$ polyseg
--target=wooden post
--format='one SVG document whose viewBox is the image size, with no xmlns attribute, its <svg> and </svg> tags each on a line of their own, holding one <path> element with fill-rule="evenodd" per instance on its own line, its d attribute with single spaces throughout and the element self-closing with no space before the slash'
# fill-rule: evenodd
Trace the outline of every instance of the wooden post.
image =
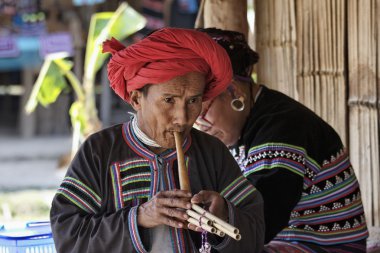
<svg viewBox="0 0 380 253">
<path fill-rule="evenodd" d="M 101 72 L 101 84 L 102 90 L 101 94 L 100 117 L 102 121 L 103 126 L 110 126 L 111 124 L 112 103 L 112 95 L 111 90 L 109 86 L 109 81 L 107 75 L 107 69 L 106 64 L 102 67 Z"/>
<path fill-rule="evenodd" d="M 349 133 L 350 141 L 350 153 L 353 166 L 358 177 L 361 188 L 366 218 L 368 226 L 380 227 L 380 174 L 379 170 L 380 166 L 379 136 L 380 122 L 380 96 L 379 92 L 380 88 L 380 56 L 379 51 L 380 37 L 374 34 L 380 34 L 380 25 L 378 21 L 378 15 L 380 15 L 380 1 L 376 0 L 349 0 L 347 9 L 348 31 L 348 67 L 349 89 L 349 115 L 350 129 Z"/>
<path fill-rule="evenodd" d="M 24 87 L 24 91 L 21 97 L 20 106 L 19 125 L 19 129 L 20 133 L 23 138 L 29 138 L 34 136 L 36 132 L 36 115 L 35 113 L 31 114 L 26 114 L 25 109 L 25 105 L 28 99 L 29 94 L 30 94 L 33 87 L 34 81 L 34 77 L 36 72 L 34 69 L 28 68 L 24 68 L 22 71 L 22 84 Z"/>
<path fill-rule="evenodd" d="M 207 28 L 214 27 L 227 30 L 237 31 L 243 33 L 248 39 L 248 32 L 247 9 L 247 0 L 202 0 L 200 6 L 200 10 L 197 18 L 196 27 L 200 27 Z"/>
<path fill-rule="evenodd" d="M 262 1 L 256 0 L 255 5 L 256 7 L 255 12 L 256 20 L 255 25 L 257 50 L 260 55 L 259 65 L 257 65 L 258 77 L 258 82 L 280 91 L 295 98 L 298 96 L 296 86 L 297 55 L 296 44 L 296 23 L 295 0 L 290 0 L 278 1 L 274 0 Z"/>
</svg>

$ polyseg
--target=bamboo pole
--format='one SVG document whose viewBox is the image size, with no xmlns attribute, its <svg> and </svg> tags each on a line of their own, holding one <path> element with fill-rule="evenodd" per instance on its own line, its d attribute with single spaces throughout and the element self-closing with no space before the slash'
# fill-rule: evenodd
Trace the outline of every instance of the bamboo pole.
<svg viewBox="0 0 380 253">
<path fill-rule="evenodd" d="M 339 130 L 339 124 L 336 120 L 337 116 L 339 113 L 338 108 L 335 104 L 336 99 L 337 87 L 339 84 L 333 82 L 332 78 L 335 74 L 332 65 L 332 56 L 333 58 L 332 48 L 336 46 L 333 40 L 333 27 L 332 23 L 333 16 L 336 17 L 336 13 L 332 13 L 332 9 L 331 2 L 337 0 L 325 0 L 325 4 L 324 8 L 326 11 L 326 20 L 324 24 L 328 31 L 326 34 L 326 43 L 324 43 L 325 49 L 325 59 L 326 65 L 324 70 L 323 70 L 326 80 L 323 87 L 324 95 L 326 95 L 327 101 L 323 105 L 323 110 L 326 120 L 337 130 Z M 338 46 L 344 46 L 343 45 Z"/>
<path fill-rule="evenodd" d="M 305 95 L 304 83 L 303 60 L 302 53 L 304 50 L 305 44 L 304 42 L 306 34 L 304 30 L 303 17 L 302 13 L 303 7 L 303 0 L 296 0 L 296 6 L 302 11 L 297 11 L 295 15 L 296 17 L 296 27 L 294 36 L 296 37 L 298 34 L 299 40 L 293 39 L 295 40 L 297 44 L 296 51 L 296 60 L 297 64 L 296 69 L 296 78 L 297 100 L 301 100 Z"/>
<path fill-rule="evenodd" d="M 346 123 L 347 121 L 347 92 L 345 72 L 345 64 L 346 60 L 345 53 L 347 42 L 345 41 L 346 21 L 346 0 L 338 0 L 337 13 L 338 11 L 338 21 L 340 21 L 337 30 L 337 41 L 338 45 L 343 45 L 340 47 L 336 47 L 337 51 L 337 57 L 336 61 L 337 67 L 337 82 L 341 85 L 339 85 L 337 97 L 338 105 L 340 113 L 338 114 L 338 118 L 339 122 L 344 123 L 341 130 L 338 129 L 344 144 L 348 144 L 348 131 Z"/>
<path fill-rule="evenodd" d="M 359 156 L 360 146 L 360 123 L 359 112 L 358 107 L 354 104 L 358 99 L 358 83 L 359 83 L 357 71 L 358 52 L 357 51 L 358 45 L 357 41 L 358 39 L 357 35 L 358 33 L 357 28 L 358 18 L 356 14 L 357 6 L 357 0 L 349 0 L 347 7 L 347 19 L 351 20 L 350 25 L 348 25 L 348 58 L 349 94 L 348 107 L 349 105 L 349 124 L 350 128 L 349 131 L 350 139 L 349 137 L 350 156 L 354 171 L 357 176 L 359 183 L 362 182 L 362 176 L 359 169 L 360 167 L 360 160 Z"/>
<path fill-rule="evenodd" d="M 375 191 L 374 202 L 374 208 L 375 206 L 374 215 L 374 226 L 380 227 L 380 191 L 379 187 L 380 183 L 380 170 L 379 172 L 380 164 L 380 132 L 380 88 L 380 81 L 377 81 L 377 107 L 377 112 L 374 113 L 374 118 L 373 123 L 374 133 L 377 133 L 377 136 L 373 136 L 374 140 L 373 158 L 373 168 L 379 168 L 375 170 L 373 188 L 374 193 Z M 380 80 L 380 22 L 376 21 L 376 30 L 377 38 L 376 42 L 377 48 L 376 50 L 377 54 L 376 58 L 377 60 L 376 80 Z M 380 17 L 380 0 L 376 0 L 375 4 L 376 6 L 376 11 L 374 17 Z"/>
<path fill-rule="evenodd" d="M 332 79 L 335 74 L 332 63 L 333 52 L 332 48 L 336 46 L 333 40 L 333 34 L 332 16 L 336 17 L 336 13 L 332 13 L 332 9 L 331 2 L 337 0 L 325 0 L 325 4 L 324 8 L 326 12 L 326 20 L 324 24 L 328 32 L 326 34 L 326 42 L 324 43 L 325 49 L 325 60 L 326 64 L 325 69 L 322 70 L 322 73 L 324 73 L 325 79 L 322 89 L 327 101 L 323 105 L 323 111 L 325 118 L 337 131 L 340 129 L 339 122 L 336 121 L 337 115 L 339 114 L 338 107 L 335 103 L 336 99 L 337 88 L 339 84 L 335 83 Z M 343 45 L 338 46 L 344 46 Z"/>
<path fill-rule="evenodd" d="M 358 177 L 359 182 L 361 186 L 362 196 L 368 226 L 380 226 L 380 215 L 379 211 L 380 207 L 379 184 L 380 184 L 379 161 L 380 156 L 379 151 L 379 81 L 378 83 L 380 73 L 379 68 L 379 37 L 373 36 L 380 30 L 378 20 L 380 0 L 359 0 L 361 1 L 349 0 L 348 5 L 347 20 L 351 20 L 348 27 L 349 84 L 350 148 L 351 160 Z"/>
<path fill-rule="evenodd" d="M 297 69 L 299 64 L 297 61 L 297 49 L 296 30 L 294 27 L 296 24 L 296 16 L 295 1 L 293 0 L 289 0 L 289 13 L 290 11 L 289 20 L 289 27 L 291 27 L 289 37 L 289 44 L 288 61 L 289 59 L 288 64 L 291 68 L 291 70 L 288 83 L 292 83 L 294 85 L 291 88 L 293 91 L 292 97 L 298 100 L 299 96 L 297 87 Z"/>
<path fill-rule="evenodd" d="M 370 1 L 364 0 L 360 0 L 358 17 L 359 15 L 359 37 L 362 44 L 359 48 L 359 64 L 364 67 L 359 68 L 360 73 L 359 75 L 362 88 L 360 90 L 360 100 L 364 102 L 370 100 L 371 89 L 370 88 L 370 80 L 368 74 L 369 62 L 369 58 L 371 58 L 371 50 L 370 31 L 371 21 L 369 16 L 371 12 L 370 7 Z M 370 152 L 370 148 L 369 145 L 363 145 L 361 151 L 362 157 L 368 159 L 363 159 L 361 168 L 366 184 L 362 185 L 364 191 L 363 198 L 366 205 L 364 206 L 366 214 L 370 219 L 372 224 L 373 217 L 372 208 L 372 201 L 371 182 L 371 175 L 372 170 L 369 161 L 371 160 L 369 156 Z M 366 106 L 361 106 L 362 118 L 363 129 L 362 141 L 369 144 L 370 142 L 369 121 L 370 108 Z"/>
<path fill-rule="evenodd" d="M 311 36 L 307 36 L 306 39 L 307 43 L 307 47 L 305 53 L 304 51 L 306 69 L 305 67 L 305 71 L 306 79 L 305 85 L 306 91 L 304 99 L 302 102 L 307 101 L 309 101 L 309 107 L 313 110 L 315 107 L 315 100 L 313 94 L 314 90 L 313 85 L 313 78 L 312 74 L 313 68 L 313 50 L 312 52 L 313 46 L 313 37 Z M 307 30 L 312 32 L 309 33 L 312 34 L 313 30 L 312 23 L 310 18 L 308 18 L 312 16 L 311 0 L 306 0 L 305 3 L 304 7 L 308 10 L 308 16 L 303 16 L 305 17 L 305 21 L 307 24 Z"/>
<path fill-rule="evenodd" d="M 340 0 L 340 5 L 334 0 L 311 1 L 309 0 L 295 0 L 296 18 L 296 32 L 295 39 L 297 47 L 295 51 L 296 67 L 293 71 L 297 74 L 295 80 L 297 83 L 293 87 L 293 92 L 289 92 L 301 102 L 314 111 L 334 127 L 342 138 L 344 144 L 346 139 L 346 121 L 345 80 L 343 68 L 344 64 L 344 54 L 337 52 L 343 50 L 344 40 L 344 16 L 338 14 L 344 11 L 344 3 Z M 336 34 L 339 29 L 340 34 Z M 268 68 L 267 65 L 262 68 Z M 287 51 L 284 51 L 286 56 Z"/>
<path fill-rule="evenodd" d="M 298 96 L 296 85 L 297 75 L 297 65 L 296 61 L 297 57 L 296 38 L 296 29 L 295 7 L 294 0 L 285 0 L 283 1 L 269 0 L 267 1 L 256 1 L 256 10 L 261 10 L 256 12 L 256 40 L 257 50 L 260 55 L 260 63 L 257 67 L 259 84 L 260 82 L 272 88 L 280 91 L 292 97 Z"/>
<path fill-rule="evenodd" d="M 321 84 L 323 80 L 321 78 L 321 58 L 324 59 L 323 52 L 320 48 L 321 44 L 326 41 L 319 40 L 320 37 L 324 39 L 325 32 L 322 32 L 323 27 L 323 23 L 327 17 L 319 17 L 323 13 L 318 13 L 318 9 L 322 3 L 322 5 L 325 3 L 318 1 L 312 1 L 312 28 L 314 37 L 312 38 L 313 46 L 312 44 L 313 56 L 313 62 L 312 60 L 313 66 L 312 70 L 313 78 L 313 93 L 309 94 L 315 98 L 314 111 L 324 119 L 322 108 L 322 104 L 326 104 L 326 98 L 328 97 L 321 95 L 322 91 Z"/>
</svg>

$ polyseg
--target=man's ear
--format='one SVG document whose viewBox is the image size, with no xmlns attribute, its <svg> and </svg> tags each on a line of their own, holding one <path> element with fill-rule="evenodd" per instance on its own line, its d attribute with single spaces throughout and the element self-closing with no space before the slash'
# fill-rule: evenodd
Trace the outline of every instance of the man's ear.
<svg viewBox="0 0 380 253">
<path fill-rule="evenodd" d="M 130 94 L 130 103 L 133 108 L 135 111 L 139 111 L 141 108 L 141 100 L 143 99 L 143 95 L 142 91 L 136 90 L 132 90 Z"/>
</svg>

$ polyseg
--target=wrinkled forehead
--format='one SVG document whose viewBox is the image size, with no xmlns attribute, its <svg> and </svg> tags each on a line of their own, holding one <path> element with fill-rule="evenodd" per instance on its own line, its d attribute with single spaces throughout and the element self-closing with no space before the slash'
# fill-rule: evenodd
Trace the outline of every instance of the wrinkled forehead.
<svg viewBox="0 0 380 253">
<path fill-rule="evenodd" d="M 206 79 L 205 74 L 197 72 L 190 72 L 181 76 L 177 76 L 167 81 L 155 84 L 150 86 L 149 91 L 157 94 L 169 94 L 181 96 L 180 95 L 192 96 L 200 94 L 203 94 L 206 86 Z"/>
</svg>

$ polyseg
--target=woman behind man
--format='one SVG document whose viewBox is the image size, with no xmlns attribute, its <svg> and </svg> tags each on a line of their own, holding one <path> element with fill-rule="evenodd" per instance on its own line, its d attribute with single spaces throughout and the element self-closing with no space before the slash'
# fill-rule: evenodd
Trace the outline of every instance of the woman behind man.
<svg viewBox="0 0 380 253">
<path fill-rule="evenodd" d="M 358 182 L 340 138 L 333 128 L 306 107 L 282 93 L 270 89 L 263 85 L 256 85 L 251 78 L 253 65 L 258 61 L 259 57 L 257 53 L 250 49 L 243 35 L 235 32 L 209 28 L 199 30 L 205 32 L 227 51 L 233 66 L 233 79 L 227 90 L 214 99 L 203 104 L 203 111 L 195 123 L 198 128 L 222 140 L 230 149 L 244 174 L 263 195 L 266 230 L 266 252 L 334 252 L 365 252 L 368 235 Z"/>
</svg>

